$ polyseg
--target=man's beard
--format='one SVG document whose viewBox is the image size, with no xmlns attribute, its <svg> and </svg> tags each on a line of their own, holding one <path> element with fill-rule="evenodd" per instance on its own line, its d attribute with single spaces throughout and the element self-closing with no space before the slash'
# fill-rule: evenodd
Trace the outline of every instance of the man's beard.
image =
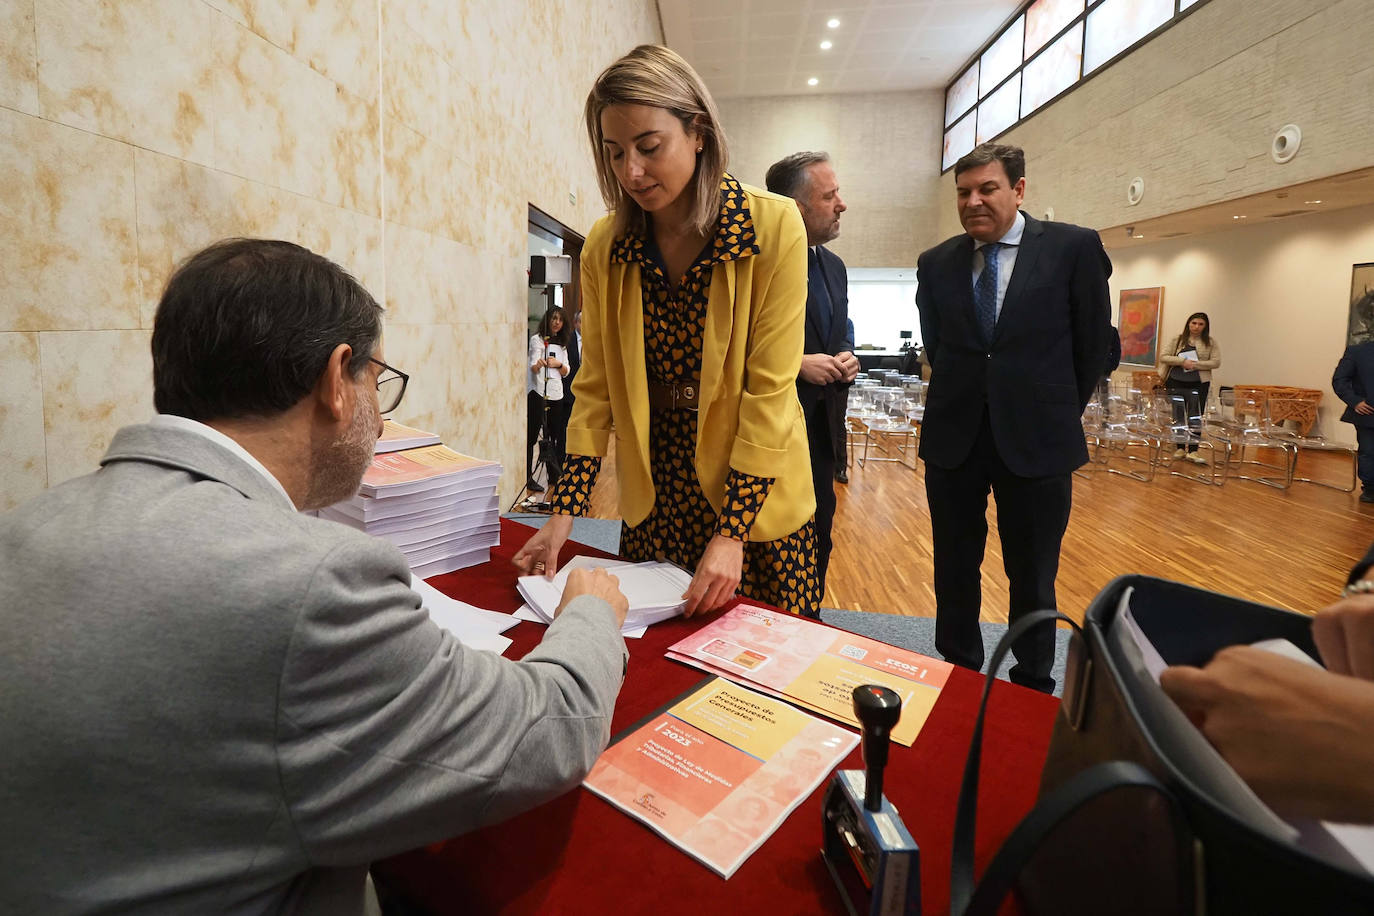
<svg viewBox="0 0 1374 916">
<path fill-rule="evenodd" d="M 355 401 L 355 407 L 349 427 L 342 435 L 313 452 L 310 473 L 310 485 L 303 509 L 317 509 L 349 499 L 357 493 L 363 476 L 370 465 L 375 451 L 377 424 L 377 416 L 366 393 L 362 393 Z"/>
</svg>

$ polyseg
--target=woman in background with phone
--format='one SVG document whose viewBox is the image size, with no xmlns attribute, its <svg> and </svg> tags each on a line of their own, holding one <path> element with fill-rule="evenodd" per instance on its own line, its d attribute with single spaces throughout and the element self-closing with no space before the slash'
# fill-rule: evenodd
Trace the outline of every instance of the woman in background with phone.
<svg viewBox="0 0 1374 916">
<path fill-rule="evenodd" d="M 531 491 L 541 491 L 545 489 L 535 477 L 536 462 L 545 456 L 531 457 L 542 427 L 546 429 L 549 487 L 556 484 L 561 470 L 566 416 L 558 407 L 564 396 L 563 378 L 570 373 L 566 358 L 569 329 L 560 306 L 546 310 L 535 334 L 530 336 L 527 381 L 527 457 L 528 479 L 526 487 Z M 548 411 L 548 425 L 544 424 L 546 404 Z"/>
</svg>

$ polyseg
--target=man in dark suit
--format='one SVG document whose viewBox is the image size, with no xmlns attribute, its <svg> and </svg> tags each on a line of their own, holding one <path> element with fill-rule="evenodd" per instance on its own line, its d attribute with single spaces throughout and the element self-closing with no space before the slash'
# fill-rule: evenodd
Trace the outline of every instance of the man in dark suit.
<svg viewBox="0 0 1374 916">
<path fill-rule="evenodd" d="M 951 662 L 979 670 L 985 656 L 978 622 L 981 606 L 981 565 L 987 536 L 986 505 L 990 489 L 996 501 L 1005 568 L 1010 584 L 1010 620 L 1057 605 L 1054 587 L 1062 538 L 1071 512 L 1071 472 L 1088 460 L 1080 417 L 1106 363 L 1109 338 L 1109 260 L 1094 230 L 1031 218 L 1019 210 L 1024 194 L 1024 152 L 1015 147 L 983 143 L 955 164 L 957 207 L 965 232 L 923 253 L 918 260 L 918 306 L 926 355 L 932 367 L 920 446 L 933 531 L 938 650 Z M 1017 662 L 1009 674 L 1015 683 L 1052 692 L 1053 626 L 1047 624 L 1027 634 L 1013 646 Z"/>
<path fill-rule="evenodd" d="M 860 364 L 846 343 L 849 336 L 847 274 L 843 260 L 822 246 L 838 236 L 840 216 L 847 209 L 840 195 L 836 176 L 827 153 L 800 151 L 771 165 L 766 176 L 767 190 L 795 199 L 803 219 L 810 248 L 804 353 L 797 383 L 798 396 L 806 416 L 816 502 L 817 575 L 823 595 L 832 543 L 831 532 L 836 502 L 834 491 L 836 473 L 835 428 L 843 419 L 848 385 L 856 377 Z"/>
<path fill-rule="evenodd" d="M 1362 488 L 1360 502 L 1374 504 L 1374 406 L 1368 402 L 1369 395 L 1374 392 L 1374 340 L 1348 346 L 1333 374 L 1332 389 L 1348 405 L 1340 419 L 1355 426 L 1358 449 L 1358 474 Z"/>
</svg>

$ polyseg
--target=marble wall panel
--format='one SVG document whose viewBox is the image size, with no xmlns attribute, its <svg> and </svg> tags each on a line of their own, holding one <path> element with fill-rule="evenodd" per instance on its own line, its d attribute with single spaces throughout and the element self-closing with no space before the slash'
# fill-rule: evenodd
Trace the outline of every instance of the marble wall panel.
<svg viewBox="0 0 1374 916">
<path fill-rule="evenodd" d="M 345 266 L 380 302 L 384 297 L 380 220 L 204 167 L 140 150 L 135 158 L 139 203 L 139 269 L 144 291 L 141 306 L 143 327 L 150 327 L 161 291 L 175 264 L 214 241 L 233 236 L 279 238 L 305 246 Z"/>
<path fill-rule="evenodd" d="M 388 322 L 412 325 L 424 325 L 486 319 L 493 310 L 489 293 L 493 268 L 490 257 L 471 246 L 396 224 L 386 226 L 385 253 L 387 268 L 387 302 Z"/>
<path fill-rule="evenodd" d="M 468 244 L 480 243 L 481 235 L 476 231 L 490 214 L 491 201 L 474 180 L 473 168 L 452 151 L 447 150 L 399 122 L 389 122 L 384 133 L 387 220 L 418 230 Z M 522 215 L 519 221 L 520 232 L 524 231 L 526 217 Z"/>
<path fill-rule="evenodd" d="M 35 5 L 40 106 L 43 116 L 64 124 L 198 162 L 210 162 L 213 150 L 211 23 L 216 14 L 202 3 L 179 0 L 122 0 L 117 4 L 90 0 L 44 0 Z"/>
<path fill-rule="evenodd" d="M 455 442 L 455 412 L 450 401 L 450 376 L 456 369 L 460 331 L 453 326 L 442 324 L 403 324 L 392 321 L 389 315 L 384 332 L 384 348 L 387 362 L 408 373 L 410 378 L 404 400 L 394 415 L 400 422 L 430 430 L 440 435 L 445 443 L 462 450 Z"/>
<path fill-rule="evenodd" d="M 318 0 L 211 0 L 211 4 L 240 24 L 282 49 L 358 97 L 370 102 L 375 101 L 378 93 L 378 51 L 376 39 L 378 24 L 378 3 L 374 0 L 332 0 L 323 3 Z"/>
<path fill-rule="evenodd" d="M 10 509 L 44 489 L 47 482 L 38 335 L 31 333 L 0 333 L 0 444 L 0 512 Z"/>
<path fill-rule="evenodd" d="M 37 55 L 33 0 L 0 0 L 0 41 L 0 105 L 31 114 L 39 113 L 38 94 Z"/>
<path fill-rule="evenodd" d="M 521 320 L 461 325 L 452 371 L 449 375 L 449 401 L 455 424 L 454 441 L 460 443 L 459 450 L 500 460 L 504 469 L 501 486 L 503 505 L 513 497 L 523 483 L 527 474 L 524 452 L 526 429 L 526 360 L 528 353 L 528 333 L 522 315 Z"/>
<path fill-rule="evenodd" d="M 225 16 L 215 15 L 212 29 L 216 63 L 214 73 L 214 165 L 231 173 L 375 216 L 380 216 L 380 181 L 377 143 L 379 104 L 356 97 L 281 49 Z"/>
<path fill-rule="evenodd" d="M 108 331 L 46 332 L 39 335 L 44 426 L 47 446 L 47 478 L 50 486 L 94 470 L 116 431 L 123 426 L 146 420 L 153 415 L 150 344 L 151 332 L 143 330 Z"/>
<path fill-rule="evenodd" d="M 0 331 L 20 331 L 138 327 L 139 278 L 137 273 L 133 147 L 0 107 L 0 277 Z"/>
<path fill-rule="evenodd" d="M 454 90 L 464 84 L 440 53 L 395 15 L 387 14 L 383 20 L 382 83 L 385 88 L 384 101 L 387 118 L 401 123 L 428 139 L 452 148 L 454 136 L 467 125 L 460 124 Z"/>
</svg>

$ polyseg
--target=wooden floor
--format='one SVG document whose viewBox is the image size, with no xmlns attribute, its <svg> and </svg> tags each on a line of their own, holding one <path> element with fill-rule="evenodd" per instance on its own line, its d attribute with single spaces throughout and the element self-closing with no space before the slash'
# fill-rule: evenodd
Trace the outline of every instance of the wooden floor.
<svg viewBox="0 0 1374 916">
<path fill-rule="evenodd" d="M 1374 504 L 1359 504 L 1357 496 L 1300 483 L 1283 492 L 1252 482 L 1232 479 L 1219 488 L 1161 475 L 1148 484 L 1109 474 L 1094 474 L 1088 479 L 1074 477 L 1073 512 L 1063 544 L 1057 589 L 1061 611 L 1079 621 L 1092 597 L 1113 577 L 1127 573 L 1155 575 L 1311 614 L 1336 598 L 1349 570 L 1374 539 Z M 893 464 L 869 464 L 866 468 L 851 467 L 849 485 L 838 485 L 832 556 L 824 605 L 829 607 L 933 617 L 931 532 L 922 473 Z M 995 506 L 990 498 L 988 548 L 984 563 L 983 620 L 1006 621 L 1007 583 L 1002 569 Z M 1335 482 L 1349 481 L 1349 459 L 1334 454 L 1303 453 L 1301 474 Z M 591 515 L 616 519 L 613 459 L 606 460 L 594 494 Z"/>
</svg>

